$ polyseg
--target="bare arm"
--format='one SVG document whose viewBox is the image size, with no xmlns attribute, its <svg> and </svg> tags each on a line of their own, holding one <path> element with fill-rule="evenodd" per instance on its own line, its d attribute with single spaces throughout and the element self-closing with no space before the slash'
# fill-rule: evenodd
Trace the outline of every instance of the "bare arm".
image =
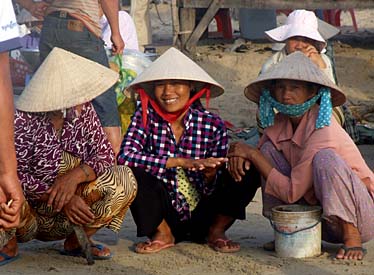
<svg viewBox="0 0 374 275">
<path fill-rule="evenodd" d="M 113 44 L 112 46 L 112 50 L 113 54 L 122 54 L 125 45 L 120 33 L 119 26 L 118 11 L 118 1 L 116 0 L 102 0 L 101 3 L 102 8 L 105 15 L 109 23 L 111 30 L 111 40 Z"/>
<path fill-rule="evenodd" d="M 10 77 L 9 60 L 7 51 L 0 54 L 0 130 L 0 203 L 1 207 L 0 214 L 0 227 L 10 228 L 17 226 L 19 222 L 20 210 L 24 200 L 23 193 L 17 175 L 16 161 L 14 141 L 14 118 L 13 95 Z M 6 204 L 9 200 L 13 200 L 13 201 L 9 208 Z"/>
</svg>

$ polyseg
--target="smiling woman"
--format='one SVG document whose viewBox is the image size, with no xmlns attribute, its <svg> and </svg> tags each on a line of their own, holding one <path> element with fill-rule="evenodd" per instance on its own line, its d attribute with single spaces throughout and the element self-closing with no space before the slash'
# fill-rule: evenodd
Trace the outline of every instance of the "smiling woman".
<svg viewBox="0 0 374 275">
<path fill-rule="evenodd" d="M 189 81 L 181 80 L 165 80 L 161 81 L 157 81 L 155 84 L 155 100 L 164 111 L 172 113 L 177 112 L 183 109 L 187 104 L 190 98 L 191 91 L 192 85 Z"/>
<path fill-rule="evenodd" d="M 179 51 L 172 47 L 162 55 L 135 80 L 129 88 L 139 93 L 141 102 L 136 111 L 122 144 L 118 162 L 131 166 L 140 187 L 131 209 L 136 224 L 139 237 L 148 236 L 151 241 L 138 243 L 134 251 L 141 253 L 154 253 L 172 246 L 179 241 L 188 240 L 201 243 L 207 241 L 212 248 L 221 252 L 234 252 L 240 250 L 240 245 L 227 238 L 225 232 L 237 219 L 245 219 L 245 208 L 255 194 L 260 182 L 257 171 L 251 168 L 241 183 L 237 184 L 224 167 L 226 153 L 228 145 L 228 138 L 224 122 L 220 117 L 205 110 L 200 102 L 200 97 L 214 97 L 223 93 L 223 88 L 195 63 Z"/>
</svg>

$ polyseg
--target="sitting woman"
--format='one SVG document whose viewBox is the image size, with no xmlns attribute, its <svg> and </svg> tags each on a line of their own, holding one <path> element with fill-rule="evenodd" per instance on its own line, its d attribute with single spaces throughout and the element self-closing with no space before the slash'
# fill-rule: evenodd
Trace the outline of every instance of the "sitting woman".
<svg viewBox="0 0 374 275">
<path fill-rule="evenodd" d="M 323 21 L 318 19 L 312 11 L 302 10 L 295 10 L 288 15 L 285 25 L 276 28 L 265 32 L 265 33 L 271 41 L 285 43 L 284 47 L 267 60 L 262 67 L 261 73 L 265 73 L 267 71 L 274 65 L 283 60 L 287 55 L 297 51 L 304 53 L 308 57 L 325 73 L 330 80 L 336 84 L 333 65 L 330 58 L 323 52 L 327 44 L 327 40 L 337 34 L 339 30 Z"/>
<path fill-rule="evenodd" d="M 65 239 L 63 254 L 77 256 L 82 255 L 82 250 L 73 231 L 73 224 L 82 226 L 88 237 L 92 236 L 96 231 L 105 226 L 116 232 L 120 230 L 126 211 L 136 195 L 137 183 L 129 167 L 121 166 L 115 167 L 115 157 L 113 152 L 90 101 L 115 83 L 119 75 L 111 70 L 79 56 L 55 47 L 33 77 L 16 103 L 15 126 L 15 142 L 18 165 L 18 175 L 27 201 L 23 208 L 20 227 L 11 234 L 7 234 L 8 241 L 4 249 L 9 253 L 17 254 L 17 242 L 25 242 L 34 239 L 45 241 Z M 106 246 L 91 243 L 93 259 L 110 259 L 111 253 Z"/>
<path fill-rule="evenodd" d="M 302 10 L 294 10 L 287 18 L 285 25 L 276 28 L 265 32 L 269 39 L 272 41 L 285 43 L 285 46 L 266 61 L 262 67 L 261 73 L 267 72 L 270 68 L 284 59 L 287 55 L 297 51 L 302 52 L 322 70 L 330 80 L 336 84 L 336 78 L 335 69 L 331 58 L 324 53 L 327 43 L 326 41 L 338 33 L 338 29 L 323 21 L 318 19 L 312 11 Z M 344 105 L 333 108 L 333 116 L 337 119 L 338 123 L 344 127 L 354 141 L 358 141 L 357 132 L 354 127 L 356 123 L 351 112 L 347 106 Z M 263 128 L 259 125 L 259 132 L 263 132 Z"/>
<path fill-rule="evenodd" d="M 223 88 L 195 63 L 175 48 L 170 48 L 139 76 L 129 87 L 139 93 L 141 102 L 138 106 L 121 147 L 118 162 L 132 167 L 139 186 L 139 190 L 131 209 L 137 228 L 138 237 L 147 236 L 150 240 L 136 245 L 135 251 L 139 253 L 153 253 L 172 246 L 176 243 L 185 240 L 189 240 L 199 243 L 207 242 L 214 250 L 222 252 L 234 252 L 240 250 L 240 245 L 226 238 L 225 232 L 237 219 L 245 219 L 245 207 L 251 200 L 260 184 L 259 174 L 252 168 L 248 173 L 244 181 L 236 183 L 226 170 L 222 168 L 226 161 L 228 139 L 225 125 L 222 119 L 204 109 L 200 101 L 201 97 L 217 96 L 223 93 Z"/>
<path fill-rule="evenodd" d="M 240 157 L 247 160 L 258 169 L 264 179 L 262 188 L 263 198 L 263 215 L 269 217 L 271 208 L 283 204 L 298 204 L 321 205 L 323 209 L 322 229 L 323 233 L 322 237 L 325 241 L 344 244 L 336 254 L 336 259 L 363 259 L 365 251 L 361 244 L 374 238 L 374 176 L 362 157 L 357 147 L 331 114 L 333 106 L 344 104 L 345 97 L 339 88 L 327 78 L 325 74 L 308 58 L 303 54 L 296 52 L 285 57 L 283 61 L 276 65 L 269 71 L 261 75 L 245 89 L 245 94 L 252 102 L 259 103 L 261 123 L 266 127 L 259 144 L 259 149 L 237 142 L 230 147 L 228 157 Z M 278 109 L 279 113 L 275 115 L 272 108 Z"/>
</svg>

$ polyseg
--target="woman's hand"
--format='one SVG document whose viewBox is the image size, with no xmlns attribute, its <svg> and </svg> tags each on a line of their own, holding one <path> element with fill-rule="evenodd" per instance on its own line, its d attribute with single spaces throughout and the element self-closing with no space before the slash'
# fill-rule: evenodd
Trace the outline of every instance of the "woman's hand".
<svg viewBox="0 0 374 275">
<path fill-rule="evenodd" d="M 266 181 L 273 167 L 272 163 L 267 160 L 261 152 L 261 151 L 256 148 L 244 143 L 238 142 L 230 144 L 228 155 L 229 161 L 229 171 L 232 176 L 236 181 L 240 181 L 245 174 L 245 170 L 249 170 L 251 165 L 254 165 L 261 175 Z"/>
<path fill-rule="evenodd" d="M 72 223 L 79 225 L 86 225 L 91 223 L 94 221 L 95 217 L 90 208 L 82 198 L 77 195 L 73 195 L 70 201 L 64 206 L 63 210 L 65 214 Z"/>
<path fill-rule="evenodd" d="M 244 143 L 240 142 L 233 142 L 235 143 L 231 143 L 229 149 L 227 157 L 229 158 L 234 157 L 240 157 L 247 160 L 252 161 L 253 155 L 258 151 L 256 148 Z"/>
<path fill-rule="evenodd" d="M 16 175 L 10 177 L 5 180 L 5 177 L 1 178 L 0 182 L 4 184 L 0 185 L 0 196 L 1 200 L 0 209 L 0 228 L 8 229 L 12 228 L 16 228 L 20 223 L 21 209 L 23 204 L 25 200 L 21 186 L 18 179 Z"/>
<path fill-rule="evenodd" d="M 228 159 L 226 158 L 219 158 L 209 157 L 211 158 L 203 159 L 182 159 L 181 164 L 180 166 L 185 169 L 191 170 L 194 171 L 210 169 L 214 169 L 214 170 L 219 167 L 224 163 L 228 161 Z M 209 171 L 206 172 L 209 173 Z"/>
<path fill-rule="evenodd" d="M 52 206 L 58 212 L 69 202 L 75 193 L 77 189 L 78 183 L 75 178 L 73 173 L 70 171 L 63 175 L 57 177 L 54 183 L 51 188 L 46 191 L 46 194 L 48 194 L 48 203 L 47 201 L 48 206 Z"/>
<path fill-rule="evenodd" d="M 257 149 L 247 144 L 240 142 L 235 142 L 230 145 L 228 156 L 229 160 L 228 165 L 228 170 L 231 175 L 235 181 L 240 182 L 245 174 L 250 168 L 253 157 L 254 154 L 258 152 Z"/>
<path fill-rule="evenodd" d="M 242 179 L 242 178 L 249 169 L 250 169 L 251 165 L 250 161 L 247 160 L 241 157 L 237 157 L 233 156 L 235 157 L 230 157 L 228 163 L 228 170 L 231 175 L 236 182 L 240 182 Z"/>
<path fill-rule="evenodd" d="M 303 48 L 303 53 L 309 58 L 321 69 L 325 69 L 326 67 L 326 65 L 321 56 L 321 55 L 315 47 L 311 45 L 309 45 L 309 46 L 304 49 Z"/>
</svg>

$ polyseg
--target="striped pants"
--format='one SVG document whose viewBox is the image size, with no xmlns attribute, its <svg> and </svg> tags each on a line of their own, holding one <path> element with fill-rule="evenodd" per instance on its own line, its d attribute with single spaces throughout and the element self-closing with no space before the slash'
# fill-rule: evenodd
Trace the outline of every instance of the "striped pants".
<svg viewBox="0 0 374 275">
<path fill-rule="evenodd" d="M 137 182 L 130 168 L 126 166 L 116 166 L 108 169 L 94 181 L 80 184 L 75 194 L 83 198 L 96 217 L 92 224 L 85 225 L 85 227 L 98 229 L 106 227 L 116 232 L 120 230 L 122 224 L 126 213 L 130 205 L 136 196 L 137 190 Z M 48 207 L 45 202 L 41 202 L 34 206 L 30 206 L 26 201 L 22 208 L 21 217 L 21 225 L 16 229 L 8 231 L 0 230 L 0 248 L 4 246 L 16 234 L 18 242 L 26 242 L 35 239 L 44 241 L 48 241 L 64 239 L 73 232 L 73 227 L 67 217 L 62 211 L 57 213 L 53 211 L 52 207 Z M 60 173 L 63 173 L 79 165 L 79 160 L 68 154 L 63 154 L 63 159 L 60 168 Z"/>
</svg>

